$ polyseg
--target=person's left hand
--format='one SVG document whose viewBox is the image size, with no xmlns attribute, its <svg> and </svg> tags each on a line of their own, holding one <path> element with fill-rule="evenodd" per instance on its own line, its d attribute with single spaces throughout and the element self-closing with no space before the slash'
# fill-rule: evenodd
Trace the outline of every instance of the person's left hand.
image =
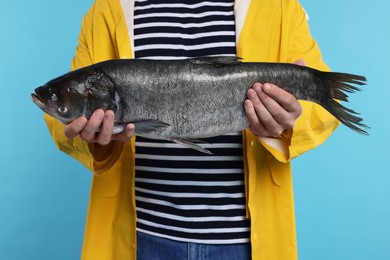
<svg viewBox="0 0 390 260">
<path fill-rule="evenodd" d="M 297 119 L 302 114 L 302 109 L 297 99 L 290 93 L 272 84 L 268 83 L 263 84 L 255 83 L 247 92 L 248 99 L 244 102 L 246 114 L 250 127 L 251 132 L 258 137 L 279 137 L 285 130 L 293 128 Z M 302 60 L 297 60 L 296 64 L 305 66 L 305 62 Z"/>
</svg>

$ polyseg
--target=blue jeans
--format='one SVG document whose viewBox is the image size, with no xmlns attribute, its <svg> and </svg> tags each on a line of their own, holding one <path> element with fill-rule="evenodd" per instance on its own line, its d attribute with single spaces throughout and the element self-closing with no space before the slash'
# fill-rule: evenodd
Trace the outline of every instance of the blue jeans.
<svg viewBox="0 0 390 260">
<path fill-rule="evenodd" d="M 158 237 L 147 234 L 141 232 L 137 232 L 137 260 L 231 260 L 244 260 L 251 259 L 251 248 L 250 243 L 227 245 L 212 245 L 192 243 L 182 242 L 172 240 Z"/>
</svg>

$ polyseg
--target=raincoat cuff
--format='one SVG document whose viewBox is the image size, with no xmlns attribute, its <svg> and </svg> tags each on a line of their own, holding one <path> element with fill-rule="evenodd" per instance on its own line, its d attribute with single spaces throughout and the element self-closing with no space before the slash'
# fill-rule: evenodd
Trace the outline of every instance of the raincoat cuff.
<svg viewBox="0 0 390 260">
<path fill-rule="evenodd" d="M 99 176 L 103 175 L 110 170 L 119 158 L 124 146 L 124 143 L 115 141 L 110 144 L 106 146 L 102 146 L 95 144 L 87 144 L 88 148 L 93 159 L 91 167 L 95 175 Z"/>
<path fill-rule="evenodd" d="M 291 158 L 289 148 L 291 143 L 292 131 L 293 130 L 285 130 L 280 137 L 258 137 L 259 140 L 262 145 L 279 161 L 285 163 L 289 162 Z"/>
</svg>

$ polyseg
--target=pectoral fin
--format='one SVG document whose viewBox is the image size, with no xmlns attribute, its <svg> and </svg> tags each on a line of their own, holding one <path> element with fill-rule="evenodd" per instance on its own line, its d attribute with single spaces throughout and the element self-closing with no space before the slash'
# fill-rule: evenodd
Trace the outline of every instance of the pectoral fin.
<svg viewBox="0 0 390 260">
<path fill-rule="evenodd" d="M 123 132 L 127 124 L 125 123 L 115 123 L 114 126 L 112 133 L 113 134 L 118 134 Z"/>
<path fill-rule="evenodd" d="M 140 121 L 128 122 L 116 122 L 114 126 L 113 133 L 114 134 L 120 133 L 124 131 L 126 125 L 131 123 L 135 125 L 135 129 L 136 133 L 146 133 L 156 131 L 156 130 L 170 126 L 168 123 L 156 120 L 138 120 Z"/>
<path fill-rule="evenodd" d="M 179 144 L 184 146 L 188 148 L 194 149 L 198 151 L 206 154 L 213 155 L 213 153 L 206 149 L 194 143 L 189 140 L 176 138 L 172 138 L 171 141 Z"/>
<path fill-rule="evenodd" d="M 135 130 L 136 134 L 139 133 L 146 133 L 155 131 L 159 129 L 165 128 L 170 126 L 171 125 L 167 123 L 162 121 L 154 120 L 142 120 L 138 121 L 132 122 L 135 126 Z"/>
</svg>

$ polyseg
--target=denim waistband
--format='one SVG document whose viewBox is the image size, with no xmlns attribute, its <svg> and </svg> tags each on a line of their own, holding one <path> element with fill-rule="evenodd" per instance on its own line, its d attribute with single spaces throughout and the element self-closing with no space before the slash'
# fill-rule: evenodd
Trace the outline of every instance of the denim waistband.
<svg viewBox="0 0 390 260">
<path fill-rule="evenodd" d="M 151 235 L 141 232 L 137 232 L 137 260 L 231 260 L 247 260 L 251 259 L 251 243 L 214 245 L 176 241 Z"/>
</svg>

